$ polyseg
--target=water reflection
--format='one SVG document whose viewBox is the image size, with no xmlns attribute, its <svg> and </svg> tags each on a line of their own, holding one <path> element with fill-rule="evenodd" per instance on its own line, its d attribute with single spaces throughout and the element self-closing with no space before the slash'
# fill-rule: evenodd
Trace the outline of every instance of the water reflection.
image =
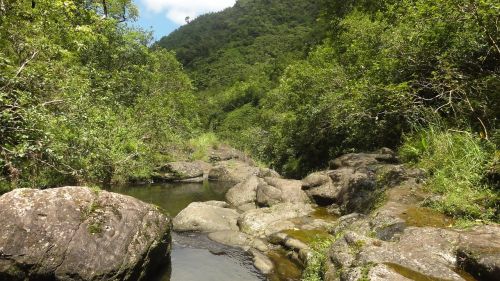
<svg viewBox="0 0 500 281">
<path fill-rule="evenodd" d="M 204 183 L 172 183 L 148 185 L 137 186 L 123 186 L 111 188 L 111 191 L 131 196 L 141 200 L 158 206 L 167 211 L 172 217 L 178 214 L 183 209 L 193 202 L 200 202 L 212 200 L 224 200 L 225 194 L 232 185 L 226 183 L 206 182 Z"/>
<path fill-rule="evenodd" d="M 171 259 L 171 265 L 164 268 L 148 280 L 157 281 L 245 281 L 259 281 L 267 279 L 254 268 L 251 257 L 242 250 L 225 246 L 211 241 L 204 234 L 188 233 L 172 233 L 173 245 Z M 193 202 L 200 202 L 214 200 L 224 200 L 225 194 L 232 185 L 221 183 L 206 183 L 202 184 L 190 183 L 176 183 L 141 186 L 125 186 L 112 188 L 111 191 L 135 197 L 145 202 L 157 205 L 173 216 L 177 215 L 180 211 Z"/>
</svg>

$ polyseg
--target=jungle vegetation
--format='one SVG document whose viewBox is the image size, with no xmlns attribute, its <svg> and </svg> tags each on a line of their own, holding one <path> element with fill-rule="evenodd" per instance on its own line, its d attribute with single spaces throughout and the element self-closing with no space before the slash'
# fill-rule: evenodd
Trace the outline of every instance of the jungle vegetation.
<svg viewBox="0 0 500 281">
<path fill-rule="evenodd" d="M 106 185 L 148 178 L 154 169 L 163 163 L 193 155 L 193 149 L 215 141 L 213 136 L 242 150 L 288 177 L 300 178 L 312 171 L 325 168 L 329 160 L 343 153 L 374 150 L 381 147 L 395 148 L 407 163 L 426 169 L 429 174 L 428 189 L 443 196 L 433 206 L 455 217 L 476 220 L 499 220 L 499 159 L 500 131 L 497 126 L 500 114 L 500 4 L 494 0 L 294 0 L 238 0 L 233 8 L 199 17 L 157 42 L 152 42 L 149 32 L 129 27 L 126 23 L 139 15 L 131 0 L 39 0 L 28 1 L 0 0 L 0 186 L 4 191 L 19 187 L 45 188 L 69 184 L 89 184 Z"/>
</svg>

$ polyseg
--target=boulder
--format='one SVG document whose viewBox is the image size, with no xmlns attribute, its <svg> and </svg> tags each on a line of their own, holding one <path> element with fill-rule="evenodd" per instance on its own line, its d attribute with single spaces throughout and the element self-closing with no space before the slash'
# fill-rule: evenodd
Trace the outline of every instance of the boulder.
<svg viewBox="0 0 500 281">
<path fill-rule="evenodd" d="M 306 178 L 302 180 L 302 187 L 306 192 L 307 195 L 316 203 L 321 206 L 327 206 L 338 202 L 338 198 L 341 185 L 334 185 L 332 180 L 329 175 L 331 173 L 336 173 L 333 171 L 324 171 L 310 174 Z"/>
<path fill-rule="evenodd" d="M 275 205 L 281 203 L 308 203 L 309 199 L 306 193 L 302 189 L 302 182 L 295 180 L 290 180 L 278 178 L 267 177 L 259 182 L 257 189 L 256 196 L 257 204 L 262 207 L 267 207 Z"/>
<path fill-rule="evenodd" d="M 255 176 L 259 175 L 260 170 L 259 168 L 240 161 L 234 160 L 225 161 L 217 162 L 213 168 L 209 171 L 208 178 L 209 180 L 214 181 L 237 183 L 243 182 L 251 176 Z"/>
<path fill-rule="evenodd" d="M 168 163 L 159 169 L 155 174 L 154 179 L 157 181 L 168 181 L 191 182 L 202 182 L 204 179 L 204 175 L 207 174 L 210 169 L 211 165 L 202 161 L 194 161 L 192 162 L 174 162 Z"/>
<path fill-rule="evenodd" d="M 130 197 L 102 191 L 96 191 L 83 187 L 64 187 L 49 190 L 17 189 L 0 197 L 0 220 L 2 227 L 0 231 L 0 280 L 148 280 L 148 274 L 160 266 L 164 266 L 169 260 L 171 241 L 170 233 L 171 225 L 170 219 L 161 213 L 153 206 Z"/>
<path fill-rule="evenodd" d="M 235 210 L 220 206 L 225 206 L 224 202 L 217 203 L 213 201 L 207 203 L 201 202 L 194 202 L 180 212 L 173 220 L 173 224 L 174 230 L 183 232 L 188 231 L 211 232 L 227 230 L 238 230 L 237 219 L 239 215 Z"/>
<path fill-rule="evenodd" d="M 338 205 L 342 213 L 346 214 L 353 212 L 367 213 L 373 208 L 383 191 L 377 184 L 375 172 L 367 169 L 357 169 L 350 167 L 346 167 L 335 170 L 314 173 L 305 178 L 302 182 L 302 187 L 310 198 L 316 203 L 321 206 L 326 206 L 334 204 Z"/>
<path fill-rule="evenodd" d="M 497 280 L 500 276 L 500 225 L 487 225 L 473 228 L 473 229 L 461 232 L 457 252 L 458 266 L 473 275 L 479 280 L 490 281 Z"/>
<path fill-rule="evenodd" d="M 261 180 L 256 176 L 250 176 L 249 178 L 242 182 L 229 189 L 226 195 L 226 200 L 233 206 L 237 207 L 244 206 L 248 204 L 251 204 L 255 206 L 257 188 Z"/>
<path fill-rule="evenodd" d="M 287 229 L 292 229 L 296 225 L 289 220 L 305 216 L 314 211 L 311 205 L 300 203 L 281 203 L 268 208 L 262 208 L 248 211 L 242 214 L 238 220 L 238 224 L 242 232 L 259 237 L 264 237 L 276 232 L 277 232 Z"/>
<path fill-rule="evenodd" d="M 236 184 L 244 181 L 252 176 L 256 176 L 261 178 L 266 177 L 274 177 L 279 178 L 280 176 L 277 172 L 271 169 L 267 168 L 263 168 L 257 167 L 251 162 L 232 159 L 233 160 L 221 161 L 215 163 L 213 168 L 209 171 L 208 175 L 208 179 L 212 181 L 228 182 Z"/>
</svg>

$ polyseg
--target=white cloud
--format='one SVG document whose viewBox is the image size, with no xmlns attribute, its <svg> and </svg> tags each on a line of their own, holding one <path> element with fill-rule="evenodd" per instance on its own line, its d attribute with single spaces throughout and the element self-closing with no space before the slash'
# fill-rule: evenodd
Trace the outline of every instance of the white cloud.
<svg viewBox="0 0 500 281">
<path fill-rule="evenodd" d="M 185 24 L 185 18 L 189 17 L 192 19 L 202 14 L 209 12 L 216 12 L 228 7 L 233 6 L 236 0 L 141 0 L 147 9 L 156 13 L 166 13 L 166 17 L 176 23 L 181 24 Z"/>
</svg>

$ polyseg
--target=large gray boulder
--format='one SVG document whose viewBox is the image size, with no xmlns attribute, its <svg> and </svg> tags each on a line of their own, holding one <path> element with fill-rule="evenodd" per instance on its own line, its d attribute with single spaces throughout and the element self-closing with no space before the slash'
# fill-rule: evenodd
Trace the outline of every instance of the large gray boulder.
<svg viewBox="0 0 500 281">
<path fill-rule="evenodd" d="M 302 182 L 302 187 L 305 191 L 307 195 L 319 205 L 326 206 L 334 203 L 340 206 L 344 213 L 359 212 L 365 213 L 370 211 L 378 196 L 383 191 L 376 192 L 377 187 L 376 176 L 374 172 L 367 170 L 360 170 L 350 167 L 329 171 L 314 173 L 305 178 Z"/>
<path fill-rule="evenodd" d="M 161 213 L 153 206 L 130 197 L 102 191 L 96 191 L 83 187 L 63 187 L 63 188 L 44 190 L 22 189 L 15 190 L 0 197 L 0 280 L 148 280 L 148 273 L 161 265 L 168 263 L 171 244 L 170 228 L 171 224 L 170 219 Z"/>
<path fill-rule="evenodd" d="M 404 280 L 405 275 L 400 272 L 409 272 L 415 276 L 424 276 L 430 280 L 448 280 L 465 281 L 462 277 L 455 272 L 455 261 L 453 244 L 458 241 L 458 234 L 452 231 L 430 228 L 408 228 L 399 242 L 386 242 L 364 236 L 354 232 L 348 232 L 334 243 L 329 253 L 330 270 L 327 274 L 326 281 L 341 280 L 356 280 L 362 277 L 362 272 L 370 277 L 376 265 L 385 265 L 389 267 L 388 271 L 393 271 L 396 276 L 401 274 L 400 279 L 396 278 L 392 280 Z"/>
<path fill-rule="evenodd" d="M 257 204 L 262 207 L 267 207 L 275 205 L 281 203 L 308 203 L 309 199 L 306 193 L 302 189 L 302 183 L 297 180 L 291 180 L 271 177 L 267 177 L 259 182 L 257 189 L 256 196 Z"/>
<path fill-rule="evenodd" d="M 237 221 L 239 214 L 233 209 L 223 207 L 225 202 L 221 202 L 221 204 L 217 204 L 213 201 L 205 203 L 203 202 L 194 202 L 180 212 L 173 220 L 174 231 L 187 231 L 210 232 L 229 230 L 238 230 Z"/>
</svg>

